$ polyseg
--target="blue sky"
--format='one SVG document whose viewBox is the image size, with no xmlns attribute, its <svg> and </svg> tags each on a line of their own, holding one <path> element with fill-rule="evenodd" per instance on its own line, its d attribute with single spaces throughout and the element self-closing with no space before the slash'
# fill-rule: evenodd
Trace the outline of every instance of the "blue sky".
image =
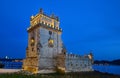
<svg viewBox="0 0 120 78">
<path fill-rule="evenodd" d="M 27 40 L 28 36 L 26 30 L 27 26 L 28 28 L 30 24 L 30 16 L 38 13 L 40 8 L 43 8 L 45 13 L 49 15 L 53 13 L 58 16 L 59 16 L 60 20 L 60 26 L 63 30 L 62 39 L 66 47 L 68 52 L 76 54 L 88 54 L 92 49 L 94 56 L 94 58 L 99 60 L 103 60 L 103 59 L 107 60 L 120 59 L 120 4 L 120 0 L 1 0 L 0 3 L 0 53 L 0 57 L 8 56 L 10 57 L 21 58 L 25 58 L 25 49 L 27 45 Z"/>
</svg>

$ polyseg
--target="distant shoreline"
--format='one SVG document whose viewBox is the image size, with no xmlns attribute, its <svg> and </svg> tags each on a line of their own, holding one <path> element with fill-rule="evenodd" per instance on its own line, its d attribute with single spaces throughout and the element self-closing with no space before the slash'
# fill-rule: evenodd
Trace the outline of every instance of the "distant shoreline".
<svg viewBox="0 0 120 78">
<path fill-rule="evenodd" d="M 100 60 L 102 61 L 96 60 L 94 61 L 94 65 L 116 65 L 120 66 L 120 59 L 116 59 L 118 60 L 109 61 L 105 60 Z"/>
</svg>

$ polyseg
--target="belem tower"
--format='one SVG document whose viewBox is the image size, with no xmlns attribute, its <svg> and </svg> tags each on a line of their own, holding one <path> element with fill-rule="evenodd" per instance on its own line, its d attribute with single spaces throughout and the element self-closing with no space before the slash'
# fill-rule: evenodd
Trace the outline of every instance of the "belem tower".
<svg viewBox="0 0 120 78">
<path fill-rule="evenodd" d="M 40 9 L 39 13 L 34 16 L 31 16 L 30 21 L 30 26 L 31 27 L 27 28 L 28 36 L 28 45 L 26 49 L 26 57 L 23 62 L 23 70 L 30 71 L 34 73 L 39 73 L 40 70 L 51 70 L 56 71 L 56 68 L 66 72 L 73 72 L 88 71 L 92 71 L 92 69 L 93 55 L 91 53 L 87 55 L 83 56 L 71 54 L 67 54 L 67 52 L 65 48 L 61 39 L 62 30 L 59 26 L 60 22 L 59 23 L 59 18 L 53 14 L 50 16 L 46 15 L 43 11 L 44 10 Z"/>
</svg>

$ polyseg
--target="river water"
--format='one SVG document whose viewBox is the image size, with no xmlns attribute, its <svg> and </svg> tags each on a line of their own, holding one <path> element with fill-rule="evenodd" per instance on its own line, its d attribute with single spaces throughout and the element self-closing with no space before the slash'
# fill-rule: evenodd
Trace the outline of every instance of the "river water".
<svg viewBox="0 0 120 78">
<path fill-rule="evenodd" d="M 120 66 L 110 65 L 93 65 L 93 69 L 101 72 L 105 72 L 113 74 L 120 75 Z"/>
</svg>

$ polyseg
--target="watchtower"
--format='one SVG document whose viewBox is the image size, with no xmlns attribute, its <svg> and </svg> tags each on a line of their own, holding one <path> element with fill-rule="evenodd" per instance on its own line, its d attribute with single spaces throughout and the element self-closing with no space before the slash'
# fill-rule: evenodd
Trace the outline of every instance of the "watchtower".
<svg viewBox="0 0 120 78">
<path fill-rule="evenodd" d="M 46 15 L 43 11 L 44 10 L 40 9 L 39 13 L 34 16 L 31 16 L 30 21 L 30 26 L 31 27 L 27 28 L 28 36 L 28 45 L 26 49 L 26 59 L 24 59 L 23 66 L 23 70 L 31 71 L 32 72 L 36 73 L 40 70 L 46 69 L 47 70 L 54 70 L 56 67 L 57 66 L 62 69 L 65 70 L 65 63 L 64 59 L 66 58 L 63 58 L 61 64 L 57 63 L 56 57 L 60 55 L 61 57 L 65 57 L 65 52 L 63 50 L 62 43 L 63 45 L 61 38 L 62 30 L 59 26 L 59 18 L 57 17 L 53 14 L 50 16 Z M 60 65 L 57 65 L 58 64 Z"/>
</svg>

